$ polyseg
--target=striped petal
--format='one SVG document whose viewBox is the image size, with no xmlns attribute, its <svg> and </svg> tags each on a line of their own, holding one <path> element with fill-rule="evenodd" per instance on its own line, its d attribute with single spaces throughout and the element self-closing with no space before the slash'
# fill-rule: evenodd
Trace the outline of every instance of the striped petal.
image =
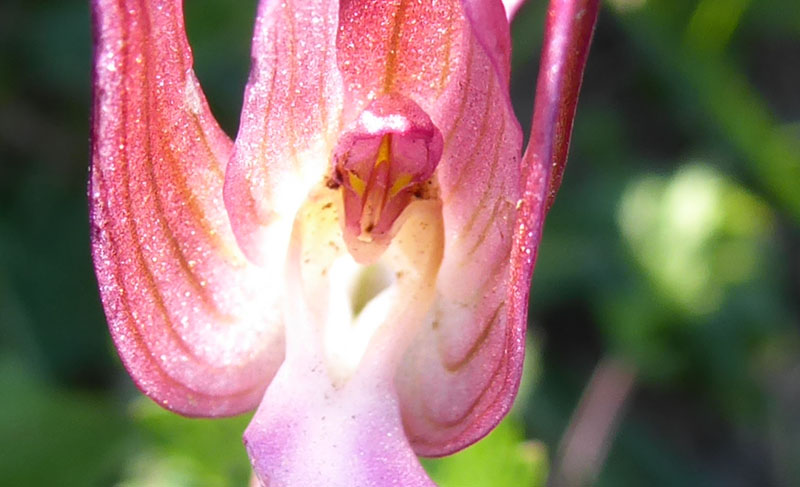
<svg viewBox="0 0 800 487">
<path fill-rule="evenodd" d="M 235 414 L 255 407 L 283 357 L 283 333 L 277 316 L 265 305 L 261 271 L 248 263 L 236 244 L 223 203 L 222 195 L 225 167 L 233 145 L 213 119 L 192 68 L 192 57 L 185 35 L 181 0 L 94 0 L 93 7 L 96 40 L 95 85 L 90 201 L 93 255 L 102 298 L 114 342 L 128 371 L 142 391 L 165 407 L 190 416 L 215 416 Z"/>
<path fill-rule="evenodd" d="M 515 206 L 520 194 L 520 164 L 521 134 L 508 98 L 508 25 L 500 3 L 488 7 L 475 4 L 469 12 L 459 0 L 434 3 L 399 1 L 341 3 L 335 54 L 342 85 L 340 150 L 308 149 L 328 165 L 332 154 L 366 155 L 366 168 L 381 168 L 383 142 L 390 132 L 401 140 L 406 130 L 368 130 L 361 114 L 374 112 L 375 121 L 385 116 L 422 120 L 429 118 L 442 140 L 441 159 L 433 177 L 434 192 L 406 209 L 420 218 L 421 227 L 405 223 L 404 228 L 442 228 L 442 238 L 427 233 L 413 238 L 396 237 L 387 253 L 408 242 L 427 252 L 437 243 L 444 246 L 444 253 L 408 267 L 389 265 L 397 280 L 371 302 L 355 321 L 347 310 L 336 309 L 347 297 L 332 298 L 330 292 L 343 284 L 333 281 L 338 253 L 344 247 L 330 229 L 331 189 L 365 194 L 368 176 L 358 171 L 353 181 L 337 175 L 335 184 L 313 190 L 320 195 L 307 201 L 318 210 L 286 213 L 297 216 L 294 230 L 309 236 L 292 238 L 288 254 L 276 246 L 299 285 L 287 286 L 287 359 L 278 376 L 308 377 L 288 381 L 292 384 L 313 384 L 315 373 L 326 376 L 320 387 L 304 388 L 272 385 L 246 436 L 255 467 L 263 481 L 285 486 L 304 477 L 295 477 L 292 450 L 302 451 L 314 458 L 335 446 L 368 456 L 371 442 L 331 434 L 316 418 L 356 417 L 365 410 L 386 411 L 375 431 L 394 431 L 401 422 L 394 411 L 398 403 L 403 424 L 417 453 L 437 454 L 464 446 L 463 432 L 470 428 L 472 442 L 496 423 L 476 423 L 503 393 L 514 395 L 487 365 L 500 369 L 506 331 L 505 303 Z M 382 384 L 393 376 L 395 385 L 374 399 L 374 387 L 360 387 L 360 383 Z M 351 473 L 355 485 L 377 485 L 366 479 L 367 474 L 354 467 Z M 485 30 L 474 29 L 469 15 L 492 20 Z M 390 112 L 374 105 L 386 99 L 410 100 L 412 104 L 390 102 Z M 285 225 L 278 216 L 262 225 L 267 230 Z M 354 147 L 347 137 L 369 142 L 368 150 Z M 294 189 L 297 199 L 309 198 L 311 188 Z M 414 270 L 421 285 L 403 286 Z M 236 226 L 236 206 L 227 198 L 230 178 L 225 193 Z M 391 450 L 406 459 L 402 441 Z M 333 340 L 328 338 L 333 327 L 339 330 Z M 284 435 L 281 430 L 286 423 L 293 425 Z M 305 411 L 286 403 L 307 405 Z M 310 270 L 292 272 L 294 265 Z M 417 244 L 432 237 L 432 245 Z M 336 328 L 341 319 L 347 326 Z"/>
<path fill-rule="evenodd" d="M 519 163 L 519 130 L 508 103 L 502 60 L 487 39 L 505 39 L 508 25 L 498 21 L 478 22 L 474 19 L 497 19 L 497 15 L 479 2 L 464 1 L 469 25 L 461 59 L 467 59 L 458 75 L 465 97 L 462 108 L 438 120 L 452 120 L 450 127 L 441 125 L 445 138 L 445 150 L 438 174 L 445 208 L 446 248 L 439 276 L 438 295 L 427 326 L 412 345 L 397 377 L 406 428 L 415 451 L 424 455 L 446 455 L 478 440 L 497 424 L 511 406 L 521 377 L 527 314 L 528 288 L 545 214 L 545 206 L 555 190 L 565 159 L 579 85 L 597 10 L 597 1 L 553 1 L 550 9 L 544 59 L 540 73 L 533 137 L 521 167 Z"/>
<path fill-rule="evenodd" d="M 425 111 L 443 135 L 444 149 L 434 177 L 442 203 L 442 215 L 445 234 L 443 260 L 439 269 L 434 301 L 415 341 L 411 344 L 395 376 L 405 429 L 417 454 L 436 455 L 452 452 L 483 436 L 497 421 L 476 424 L 496 403 L 499 394 L 506 391 L 501 360 L 506 340 L 506 298 L 515 207 L 521 193 L 519 162 L 522 136 L 508 98 L 509 32 L 501 3 L 453 1 L 433 5 L 407 1 L 381 2 L 376 6 L 355 2 L 347 4 L 338 41 L 341 69 L 350 108 L 389 91 L 411 98 Z M 480 19 L 481 31 L 473 27 L 472 18 Z M 498 420 L 506 410 L 499 408 L 492 419 Z"/>
<path fill-rule="evenodd" d="M 246 255 L 254 262 L 275 269 L 284 258 L 293 219 L 312 187 L 320 182 L 328 169 L 331 154 L 340 129 L 341 83 L 336 66 L 335 40 L 338 20 L 338 0 L 293 0 L 279 1 L 262 0 L 259 5 L 252 50 L 253 64 L 246 90 L 241 120 L 232 158 L 228 166 L 224 191 L 226 204 L 237 239 Z"/>
</svg>

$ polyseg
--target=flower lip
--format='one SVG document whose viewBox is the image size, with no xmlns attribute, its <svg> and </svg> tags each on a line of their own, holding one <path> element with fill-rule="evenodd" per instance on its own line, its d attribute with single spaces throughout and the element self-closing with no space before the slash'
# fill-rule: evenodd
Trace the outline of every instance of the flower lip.
<svg viewBox="0 0 800 487">
<path fill-rule="evenodd" d="M 431 179 L 440 160 L 443 148 L 443 136 L 426 113 L 411 99 L 399 94 L 381 95 L 371 102 L 354 123 L 353 127 L 342 135 L 333 154 L 332 187 L 342 187 L 344 213 L 343 230 L 348 248 L 356 260 L 368 264 L 380 255 L 396 232 L 395 221 L 414 198 L 436 198 Z"/>
</svg>

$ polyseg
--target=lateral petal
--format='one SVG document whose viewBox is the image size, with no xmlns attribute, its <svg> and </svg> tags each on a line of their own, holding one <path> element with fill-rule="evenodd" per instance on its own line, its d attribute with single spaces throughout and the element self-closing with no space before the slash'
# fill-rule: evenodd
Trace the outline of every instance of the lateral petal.
<svg viewBox="0 0 800 487">
<path fill-rule="evenodd" d="M 277 265 L 284 257 L 294 216 L 313 186 L 323 180 L 340 127 L 341 83 L 336 67 L 335 42 L 338 18 L 338 2 L 331 0 L 262 0 L 259 5 L 252 50 L 253 64 L 246 89 L 240 127 L 226 177 L 225 200 L 237 239 L 248 258 L 262 265 Z"/>
<path fill-rule="evenodd" d="M 545 218 L 558 189 L 566 162 L 576 107 L 599 7 L 599 0 L 551 0 L 548 10 L 544 41 L 536 90 L 531 136 L 523 158 L 524 191 L 517 214 L 511 261 L 508 319 L 512 324 L 507 341 L 509 346 L 506 361 L 509 371 L 508 380 L 513 383 L 514 390 L 518 389 L 524 353 L 524 336 L 527 323 L 528 302 L 531 279 Z"/>
<path fill-rule="evenodd" d="M 463 57 L 469 60 L 455 78 L 465 90 L 463 108 L 437 119 L 454 121 L 441 127 L 445 137 L 445 151 L 438 175 L 445 211 L 446 245 L 439 281 L 437 301 L 428 324 L 411 347 L 396 379 L 404 415 L 404 423 L 416 453 L 434 456 L 449 454 L 481 438 L 502 419 L 510 407 L 517 390 L 522 369 L 527 313 L 528 287 L 542 227 L 553 167 L 563 167 L 578 88 L 596 14 L 596 2 L 553 1 L 539 83 L 544 96 L 537 98 L 537 113 L 546 112 L 553 118 L 535 118 L 534 135 L 524 165 L 519 164 L 520 133 L 508 101 L 501 72 L 490 69 L 497 57 L 482 38 L 503 38 L 503 34 L 473 34 Z M 556 147 L 543 163 L 531 154 Z M 485 23 L 479 26 L 471 25 L 473 32 L 493 28 L 500 24 Z"/>
<path fill-rule="evenodd" d="M 404 415 L 404 422 L 411 442 L 418 454 L 436 456 L 451 453 L 481 438 L 500 420 L 506 409 L 497 406 L 499 395 L 511 389 L 504 380 L 507 373 L 503 359 L 508 334 L 506 313 L 509 264 L 515 207 L 521 193 L 519 165 L 522 135 L 508 98 L 507 72 L 502 66 L 508 52 L 499 53 L 494 39 L 508 38 L 508 25 L 501 7 L 499 21 L 481 25 L 482 35 L 478 36 L 468 14 L 484 19 L 491 11 L 463 11 L 456 66 L 451 81 L 453 103 L 439 105 L 432 117 L 442 130 L 446 146 L 436 175 L 441 189 L 445 229 L 445 251 L 437 286 L 437 298 L 426 325 L 407 354 L 396 379 Z"/>
<path fill-rule="evenodd" d="M 192 55 L 185 35 L 181 0 L 96 0 L 92 3 L 96 37 L 91 178 L 89 189 L 93 255 L 102 298 L 113 339 L 129 373 L 143 392 L 165 407 L 190 416 L 215 416 L 235 414 L 255 407 L 283 357 L 283 329 L 264 304 L 261 271 L 249 264 L 237 247 L 222 200 L 223 173 L 233 145 L 214 120 L 192 69 Z"/>
</svg>

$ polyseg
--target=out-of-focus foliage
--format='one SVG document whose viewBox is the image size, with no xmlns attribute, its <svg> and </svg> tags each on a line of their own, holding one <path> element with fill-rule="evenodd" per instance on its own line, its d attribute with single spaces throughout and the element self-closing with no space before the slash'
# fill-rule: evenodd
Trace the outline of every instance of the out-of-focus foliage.
<svg viewBox="0 0 800 487">
<path fill-rule="evenodd" d="M 548 470 L 546 447 L 539 441 L 525 441 L 520 424 L 512 419 L 504 421 L 482 441 L 454 455 L 436 460 L 426 460 L 424 464 L 434 481 L 442 487 L 478 486 L 509 487 L 527 486 L 534 487 L 544 487 Z"/>
<path fill-rule="evenodd" d="M 544 374 L 527 411 L 529 434 L 557 446 L 589 374 L 601 357 L 619 357 L 633 366 L 638 378 L 609 456 L 596 481 L 600 485 L 792 486 L 800 483 L 800 231 L 800 90 L 800 10 L 793 3 L 774 0 L 758 1 L 617 0 L 608 3 L 601 16 L 587 72 L 567 175 L 549 220 L 534 280 L 532 303 L 534 329 L 541 328 Z M 520 92 L 530 80 L 517 80 Z"/>
<path fill-rule="evenodd" d="M 128 438 L 134 430 L 118 405 L 95 393 L 59 390 L 35 379 L 20 361 L 11 356 L 5 356 L 0 361 L 0 385 L 4 398 L 0 403 L 0 436 L 3 440 L 3 453 L 0 457 L 0 473 L 5 484 L 23 486 L 52 485 L 56 478 L 58 485 L 75 486 L 97 486 L 106 485 L 115 478 L 119 466 L 128 452 Z"/>
<path fill-rule="evenodd" d="M 599 486 L 800 486 L 800 89 L 800 11 L 795 0 L 609 0 L 604 3 L 587 71 L 565 180 L 548 221 L 534 279 L 531 313 L 532 369 L 513 415 L 484 441 L 452 457 L 425 462 L 442 486 L 544 485 L 547 474 L 563 468 L 563 438 L 594 369 L 607 357 L 627 364 L 636 375 L 607 455 L 593 480 Z M 0 389 L 5 394 L 0 409 L 0 478 L 4 485 L 118 486 L 244 486 L 250 474 L 241 438 L 247 417 L 218 421 L 184 419 L 162 410 L 139 395 L 114 354 L 100 307 L 89 256 L 85 190 L 88 162 L 91 47 L 88 1 L 0 1 Z M 232 3 L 219 0 L 186 0 L 187 20 L 198 71 L 213 109 L 227 131 L 234 135 L 247 71 L 255 0 Z M 530 118 L 545 2 L 531 0 L 514 22 L 513 99 L 524 126 Z"/>
<path fill-rule="evenodd" d="M 216 486 L 221 487 L 247 486 L 250 476 L 250 466 L 241 441 L 241 435 L 248 423 L 250 415 L 218 420 L 182 418 L 161 408 L 148 399 L 141 397 L 131 403 L 129 411 L 144 437 L 140 448 L 126 460 L 121 487 L 147 487 L 157 485 L 184 487 Z"/>
</svg>

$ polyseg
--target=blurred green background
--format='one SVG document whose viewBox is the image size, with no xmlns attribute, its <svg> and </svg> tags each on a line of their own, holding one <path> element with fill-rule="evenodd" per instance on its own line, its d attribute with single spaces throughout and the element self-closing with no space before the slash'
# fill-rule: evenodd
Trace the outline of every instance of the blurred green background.
<svg viewBox="0 0 800 487">
<path fill-rule="evenodd" d="M 541 486 L 550 475 L 550 485 L 649 486 L 800 486 L 800 6 L 796 0 L 608 0 L 603 6 L 586 75 L 564 184 L 549 218 L 533 284 L 526 378 L 513 413 L 487 440 L 453 457 L 424 463 L 442 486 Z M 248 417 L 214 421 L 184 419 L 161 410 L 137 393 L 111 347 L 90 262 L 85 184 L 88 164 L 91 46 L 89 13 L 85 1 L 5 0 L 0 4 L 0 394 L 0 480 L 12 486 L 244 486 L 250 472 L 240 437 Z M 187 21 L 198 73 L 216 115 L 229 133 L 235 133 L 247 69 L 255 1 L 187 0 Z M 531 0 L 515 21 L 513 98 L 524 126 L 529 121 L 546 2 Z"/>
</svg>

